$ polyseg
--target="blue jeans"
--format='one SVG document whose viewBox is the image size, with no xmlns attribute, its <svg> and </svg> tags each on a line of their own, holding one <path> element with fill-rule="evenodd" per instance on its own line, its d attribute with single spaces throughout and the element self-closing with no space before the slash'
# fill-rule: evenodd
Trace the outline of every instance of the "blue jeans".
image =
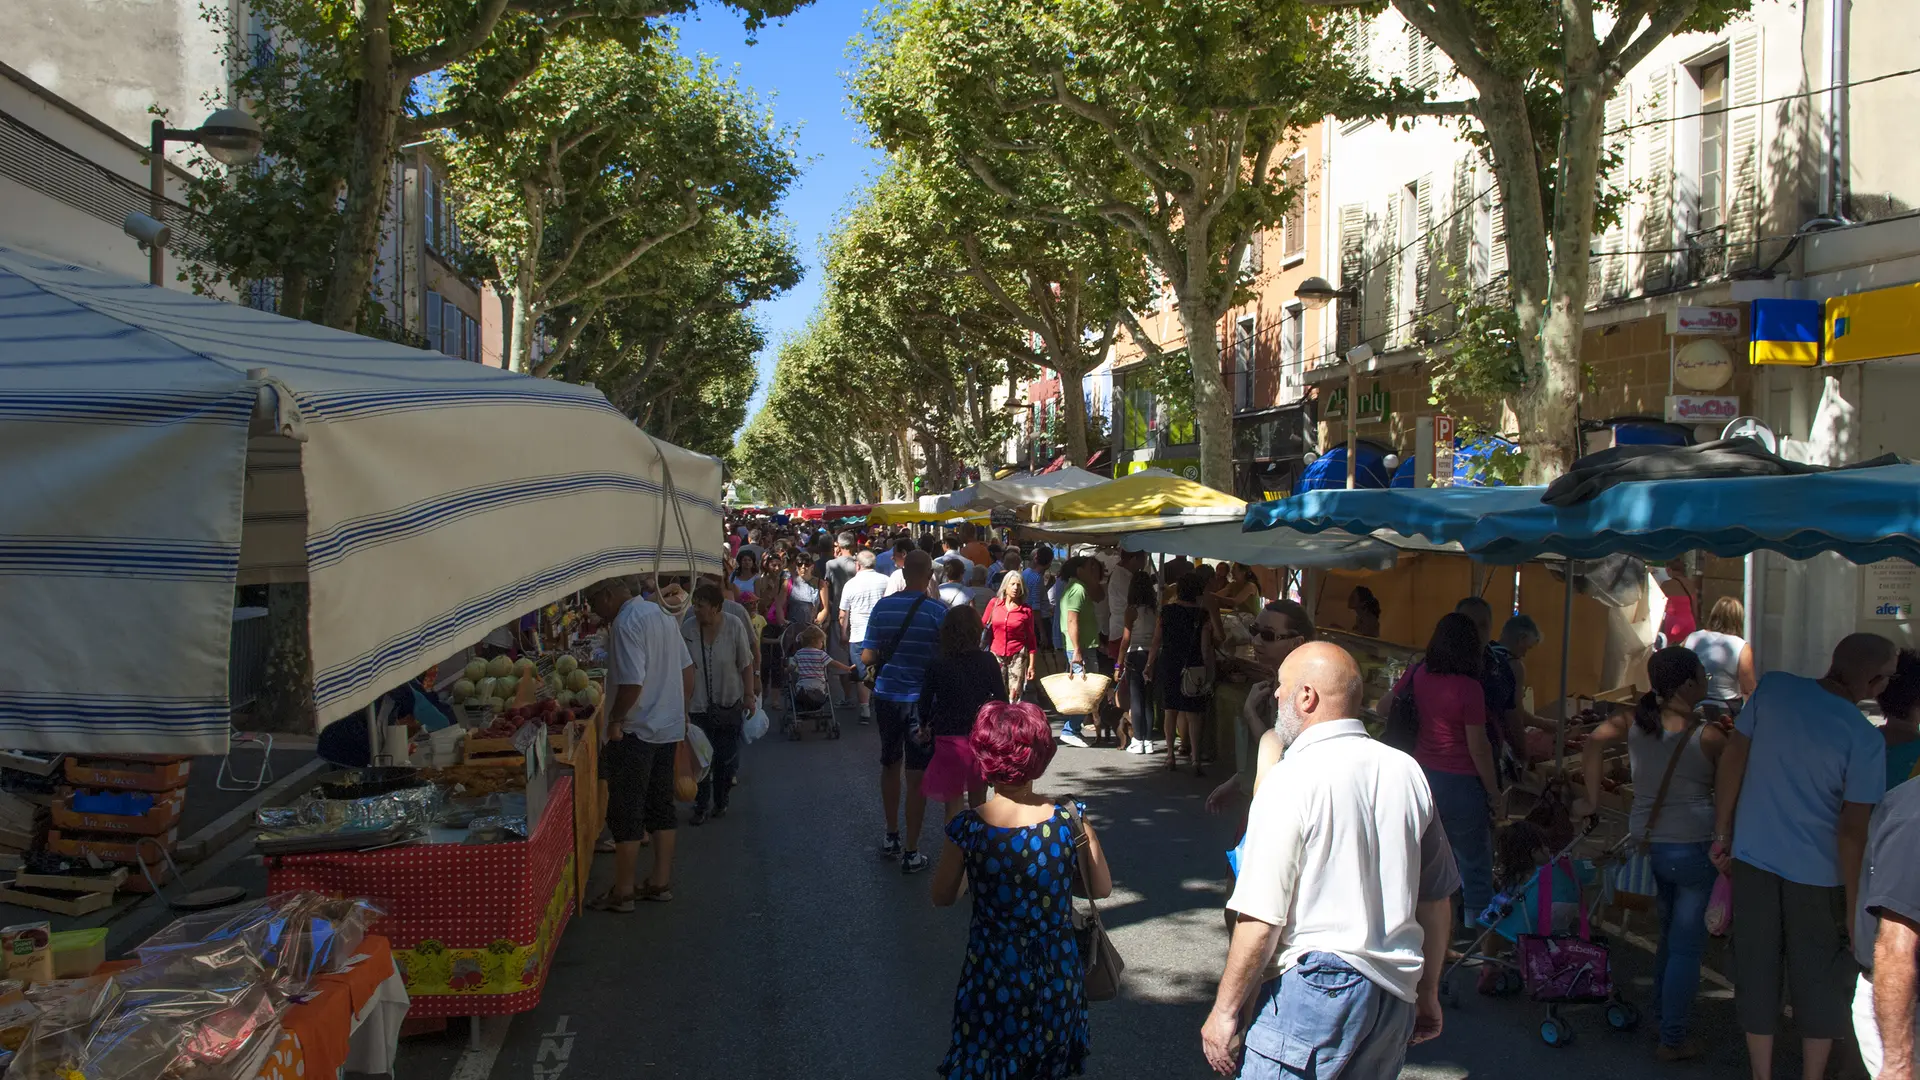
<svg viewBox="0 0 1920 1080">
<path fill-rule="evenodd" d="M 1086 717 L 1082 715 L 1063 715 L 1061 735 L 1082 736 L 1082 724 Z M 1097 652 L 1088 652 L 1083 655 L 1087 662 L 1087 671 L 1097 671 Z M 1072 670 L 1070 664 L 1068 670 Z"/>
<path fill-rule="evenodd" d="M 1258 992 L 1256 1017 L 1246 1037 L 1246 1050 L 1239 1075 L 1242 1080 L 1334 1080 L 1341 1077 L 1369 1080 L 1399 1076 L 1415 1022 L 1415 1005 L 1398 998 L 1331 953 L 1309 952 L 1278 978 L 1265 983 Z"/>
<path fill-rule="evenodd" d="M 1717 873 L 1708 858 L 1709 842 L 1695 843 L 1653 843 L 1649 849 L 1657 891 L 1657 902 L 1661 931 L 1654 969 L 1654 1010 L 1659 1018 L 1659 1034 L 1662 1045 L 1679 1045 L 1686 1037 L 1691 1005 L 1697 990 L 1706 935 L 1705 915 Z"/>
<path fill-rule="evenodd" d="M 1478 776 L 1442 772 L 1425 769 L 1435 804 L 1453 851 L 1462 883 L 1464 924 L 1469 927 L 1477 926 L 1476 919 L 1491 901 L 1493 892 L 1492 873 L 1493 869 L 1490 807 L 1487 794 Z"/>
</svg>

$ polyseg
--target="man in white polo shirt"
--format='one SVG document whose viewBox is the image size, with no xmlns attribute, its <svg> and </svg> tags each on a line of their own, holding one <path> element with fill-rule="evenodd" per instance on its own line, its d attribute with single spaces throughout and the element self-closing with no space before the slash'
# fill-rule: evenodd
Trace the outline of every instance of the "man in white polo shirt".
<svg viewBox="0 0 1920 1080">
<path fill-rule="evenodd" d="M 1217 1073 L 1252 1080 L 1293 1078 L 1376 1080 L 1398 1076 L 1409 1044 L 1437 1037 L 1442 1026 L 1438 989 L 1448 939 L 1451 896 L 1460 881 L 1424 775 L 1411 757 L 1370 738 L 1358 719 L 1363 683 L 1353 659 L 1335 644 L 1310 642 L 1293 651 L 1280 668 L 1275 730 L 1286 750 L 1254 797 L 1236 887 L 1227 906 L 1238 914 L 1224 974 L 1202 1034 L 1205 1054 Z M 1251 1030 L 1239 1036 L 1243 1012 L 1250 999 L 1256 1005 Z"/>
</svg>

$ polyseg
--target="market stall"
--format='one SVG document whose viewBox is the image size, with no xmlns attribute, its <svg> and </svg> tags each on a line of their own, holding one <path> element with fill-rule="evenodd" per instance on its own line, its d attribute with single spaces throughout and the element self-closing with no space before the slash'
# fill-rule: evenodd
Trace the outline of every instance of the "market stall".
<svg viewBox="0 0 1920 1080">
<path fill-rule="evenodd" d="M 867 516 L 868 523 L 878 525 L 933 524 L 964 521 L 983 524 L 990 522 L 990 515 L 983 512 L 963 512 L 947 510 L 923 510 L 917 500 L 891 503 L 883 503 L 872 506 Z"/>
<path fill-rule="evenodd" d="M 662 562 L 718 569 L 720 463 L 650 439 L 592 388 L 519 375 L 202 297 L 138 284 L 10 249 L 0 249 L 0 473 L 38 481 L 0 485 L 0 548 L 9 553 L 5 619 L 0 619 L 0 747 L 104 753 L 219 754 L 229 745 L 228 659 L 236 585 L 306 581 L 315 707 L 322 725 L 351 713 L 501 624 L 610 574 L 649 572 Z M 84 686 L 72 673 L 84 657 Z"/>
<path fill-rule="evenodd" d="M 1076 467 L 1068 467 L 1042 474 L 1020 473 L 982 482 L 942 498 L 949 500 L 941 509 L 963 510 L 1021 509 L 1037 507 L 1056 495 L 1111 482 L 1109 478 Z"/>
</svg>

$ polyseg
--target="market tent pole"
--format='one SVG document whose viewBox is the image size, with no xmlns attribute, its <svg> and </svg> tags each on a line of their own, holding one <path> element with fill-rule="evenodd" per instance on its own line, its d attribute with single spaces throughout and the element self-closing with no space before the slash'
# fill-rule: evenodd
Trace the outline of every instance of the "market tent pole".
<svg viewBox="0 0 1920 1080">
<path fill-rule="evenodd" d="M 1573 562 L 1568 559 L 1564 589 L 1562 634 L 1558 704 L 1556 708 L 1558 722 L 1556 736 L 1556 771 L 1564 777 L 1567 729 L 1569 718 L 1567 704 L 1568 699 L 1574 583 Z"/>
</svg>

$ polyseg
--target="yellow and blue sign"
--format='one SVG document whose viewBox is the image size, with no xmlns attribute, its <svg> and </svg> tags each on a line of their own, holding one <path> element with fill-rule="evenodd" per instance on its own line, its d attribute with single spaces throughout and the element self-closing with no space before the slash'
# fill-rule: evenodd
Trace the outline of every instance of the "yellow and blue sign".
<svg viewBox="0 0 1920 1080">
<path fill-rule="evenodd" d="M 1920 282 L 1831 298 L 1825 306 L 1825 360 L 1830 364 L 1866 361 L 1920 353 Z"/>
<path fill-rule="evenodd" d="M 1752 328 L 1749 357 L 1751 364 L 1814 366 L 1819 362 L 1823 327 L 1823 311 L 1820 301 L 1784 299 L 1755 299 L 1751 305 L 1750 319 Z"/>
</svg>

